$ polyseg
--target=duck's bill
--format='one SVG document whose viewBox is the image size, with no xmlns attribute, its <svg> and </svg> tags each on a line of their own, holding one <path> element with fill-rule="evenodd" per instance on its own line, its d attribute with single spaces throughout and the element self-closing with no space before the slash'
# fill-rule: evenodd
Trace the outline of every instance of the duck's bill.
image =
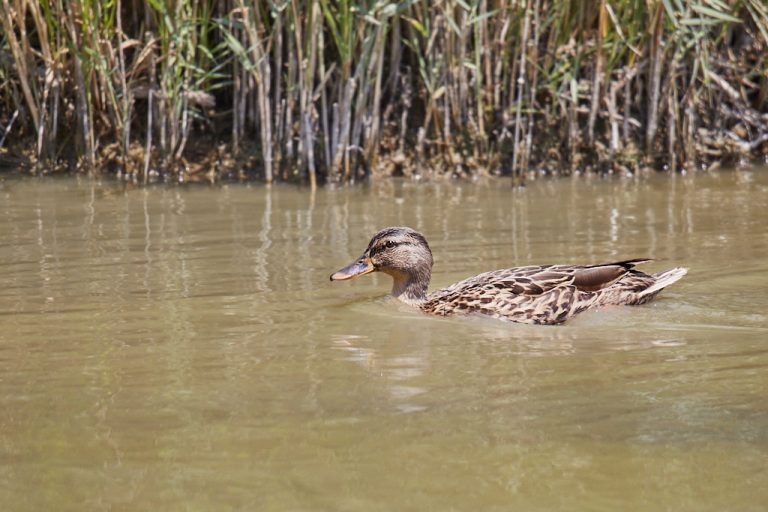
<svg viewBox="0 0 768 512">
<path fill-rule="evenodd" d="M 346 280 L 350 279 L 373 272 L 375 269 L 369 259 L 361 259 L 343 268 L 330 276 L 330 281 Z"/>
</svg>

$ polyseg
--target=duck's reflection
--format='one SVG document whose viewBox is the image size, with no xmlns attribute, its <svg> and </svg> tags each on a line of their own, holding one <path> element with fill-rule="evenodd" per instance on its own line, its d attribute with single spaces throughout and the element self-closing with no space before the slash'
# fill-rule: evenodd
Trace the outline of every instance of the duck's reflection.
<svg viewBox="0 0 768 512">
<path fill-rule="evenodd" d="M 339 354 L 341 359 L 359 365 L 377 384 L 386 397 L 383 402 L 398 412 L 408 413 L 424 411 L 451 401 L 445 394 L 464 393 L 461 382 L 470 388 L 500 387 L 517 396 L 525 395 L 530 385 L 554 368 L 579 366 L 581 376 L 609 374 L 617 370 L 615 354 L 623 352 L 661 350 L 667 352 L 650 358 L 655 361 L 685 361 L 688 357 L 685 334 L 668 333 L 664 336 L 642 332 L 643 317 L 638 325 L 627 325 L 624 312 L 597 312 L 572 326 L 562 327 L 546 327 L 511 324 L 481 318 L 437 319 L 414 314 L 405 317 L 386 307 L 393 317 L 381 325 L 378 318 L 369 318 L 367 334 L 337 334 L 331 336 L 331 348 Z"/>
<path fill-rule="evenodd" d="M 336 335 L 332 337 L 332 348 L 342 353 L 345 360 L 361 365 L 367 372 L 382 379 L 391 404 L 398 412 L 407 413 L 425 411 L 428 407 L 419 397 L 429 390 L 423 383 L 431 359 L 429 331 L 418 331 L 418 340 L 414 329 L 403 326 L 393 328 L 386 339 L 375 343 L 369 336 L 359 335 Z"/>
</svg>

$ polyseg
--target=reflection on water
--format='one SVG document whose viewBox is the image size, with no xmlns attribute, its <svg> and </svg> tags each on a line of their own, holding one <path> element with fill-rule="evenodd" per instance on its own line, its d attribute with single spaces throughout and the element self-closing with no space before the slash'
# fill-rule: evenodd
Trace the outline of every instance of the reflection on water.
<svg viewBox="0 0 768 512">
<path fill-rule="evenodd" d="M 0 501 L 3 510 L 159 509 L 224 510 L 624 509 L 630 501 L 636 510 L 759 510 L 768 500 L 768 294 L 767 172 L 756 170 L 642 180 L 563 180 L 534 183 L 525 190 L 509 190 L 495 182 L 471 184 L 416 184 L 394 180 L 352 189 L 323 189 L 314 195 L 297 188 L 246 186 L 144 188 L 71 179 L 6 179 L 0 182 Z M 426 233 L 436 259 L 433 289 L 485 270 L 532 263 L 581 263 L 650 256 L 659 260 L 649 270 L 688 265 L 691 273 L 648 306 L 589 312 L 560 327 L 512 325 L 480 318 L 451 319 L 425 317 L 386 297 L 389 277 L 375 275 L 344 283 L 328 283 L 328 274 L 361 252 L 373 232 L 386 225 L 410 225 Z"/>
</svg>

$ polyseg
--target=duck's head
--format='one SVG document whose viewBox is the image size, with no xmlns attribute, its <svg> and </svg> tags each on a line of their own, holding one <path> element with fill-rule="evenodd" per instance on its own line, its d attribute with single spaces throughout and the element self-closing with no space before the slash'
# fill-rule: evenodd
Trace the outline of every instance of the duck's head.
<svg viewBox="0 0 768 512">
<path fill-rule="evenodd" d="M 393 277 L 394 283 L 392 291 L 393 295 L 407 302 L 414 302 L 425 298 L 430 278 L 433 261 L 431 251 L 424 236 L 420 233 L 408 227 L 390 227 L 382 230 L 374 235 L 363 254 L 353 262 L 330 276 L 331 281 L 346 280 L 377 271 L 383 272 Z"/>
</svg>

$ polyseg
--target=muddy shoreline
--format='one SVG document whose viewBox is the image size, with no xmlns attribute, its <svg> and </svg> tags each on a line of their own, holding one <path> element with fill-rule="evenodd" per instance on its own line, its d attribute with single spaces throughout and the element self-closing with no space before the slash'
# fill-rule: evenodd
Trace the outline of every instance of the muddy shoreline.
<svg viewBox="0 0 768 512">
<path fill-rule="evenodd" d="M 164 167 L 156 164 L 146 167 L 146 153 L 144 147 L 138 144 L 131 145 L 127 162 L 123 161 L 116 142 L 97 152 L 95 171 L 89 171 L 83 163 L 76 160 L 41 161 L 36 158 L 32 140 L 0 150 L 0 172 L 13 172 L 37 176 L 76 174 L 109 176 L 134 183 L 183 182 L 267 182 L 257 144 L 241 145 L 236 151 L 230 143 L 215 143 L 209 136 L 194 140 L 186 154 Z M 553 158 L 537 164 L 521 175 L 499 165 L 489 166 L 487 161 L 480 162 L 472 158 L 455 158 L 453 162 L 447 162 L 441 154 L 425 160 L 414 154 L 385 153 L 378 156 L 374 165 L 362 165 L 360 170 L 349 183 L 398 177 L 414 179 L 470 179 L 496 177 L 512 177 L 514 185 L 523 185 L 529 181 L 543 178 L 586 175 L 631 177 L 672 171 L 661 158 L 653 158 L 635 151 L 609 161 L 593 154 L 583 154 L 578 156 L 583 165 L 573 168 Z M 721 139 L 719 145 L 711 144 L 717 151 L 718 159 L 702 161 L 697 167 L 688 166 L 675 172 L 690 172 L 711 171 L 726 167 L 748 167 L 768 164 L 768 144 L 759 152 L 745 152 L 737 145 Z M 309 183 L 299 167 L 286 164 L 279 167 L 281 171 L 273 182 Z M 323 177 L 318 182 L 319 186 L 333 183 Z M 162 161 L 154 153 L 152 163 Z"/>
</svg>

